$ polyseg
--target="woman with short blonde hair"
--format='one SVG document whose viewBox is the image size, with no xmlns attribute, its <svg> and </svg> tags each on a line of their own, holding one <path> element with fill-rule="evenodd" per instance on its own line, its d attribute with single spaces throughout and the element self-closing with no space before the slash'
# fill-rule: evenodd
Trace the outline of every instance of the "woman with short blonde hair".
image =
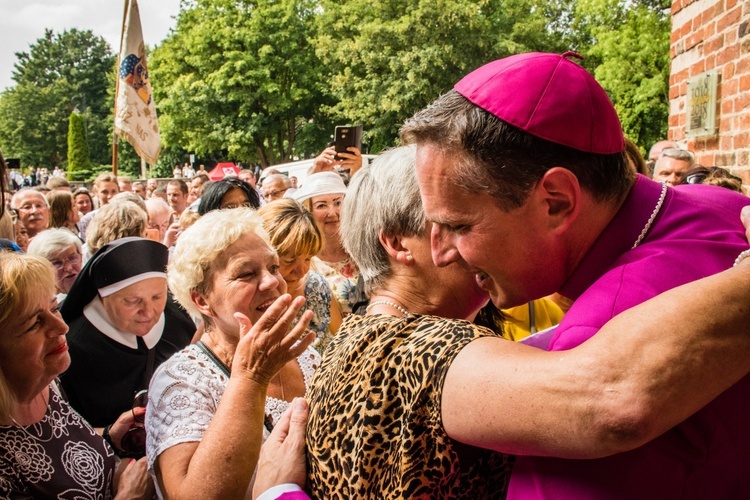
<svg viewBox="0 0 750 500">
<path fill-rule="evenodd" d="M 87 230 L 86 244 L 91 256 L 108 243 L 121 238 L 131 236 L 144 237 L 147 226 L 148 215 L 139 206 L 130 201 L 117 201 L 108 204 L 98 210 Z"/>
<path fill-rule="evenodd" d="M 324 277 L 311 269 L 311 260 L 322 249 L 322 236 L 311 213 L 294 199 L 283 198 L 264 205 L 257 211 L 264 221 L 263 225 L 269 235 L 271 243 L 279 254 L 280 272 L 286 283 L 288 291 L 293 297 L 304 296 L 307 301 L 307 308 L 313 311 L 314 315 L 309 327 L 319 336 L 315 347 L 322 353 L 342 322 L 341 312 L 337 302 L 333 300 L 330 286 Z"/>
</svg>

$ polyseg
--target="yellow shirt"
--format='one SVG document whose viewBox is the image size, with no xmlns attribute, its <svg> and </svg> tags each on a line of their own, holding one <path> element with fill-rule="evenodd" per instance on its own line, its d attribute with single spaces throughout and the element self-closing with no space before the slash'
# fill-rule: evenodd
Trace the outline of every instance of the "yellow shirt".
<svg viewBox="0 0 750 500">
<path fill-rule="evenodd" d="M 530 335 L 531 334 L 530 315 L 530 308 L 528 303 L 523 305 L 502 310 L 506 317 L 506 321 L 503 324 L 503 337 L 513 341 L 518 341 Z M 560 307 L 548 298 L 542 298 L 532 302 L 534 310 L 534 316 L 535 332 L 543 330 L 556 325 L 562 320 L 564 313 Z"/>
</svg>

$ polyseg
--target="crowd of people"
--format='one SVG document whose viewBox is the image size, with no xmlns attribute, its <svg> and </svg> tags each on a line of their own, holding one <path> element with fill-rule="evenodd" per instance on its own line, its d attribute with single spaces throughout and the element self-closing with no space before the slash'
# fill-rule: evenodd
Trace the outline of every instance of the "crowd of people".
<svg viewBox="0 0 750 500">
<path fill-rule="evenodd" d="M 613 105 L 591 75 L 564 55 L 533 53 L 508 57 L 479 68 L 403 125 L 400 144 L 367 163 L 355 147 L 341 153 L 326 147 L 300 185 L 280 173 L 267 175 L 260 186 L 252 169 L 217 181 L 185 164 L 164 185 L 101 173 L 88 191 L 52 174 L 43 188 L 14 186 L 4 171 L 0 250 L 0 496 L 14 498 L 418 498 L 742 498 L 750 495 L 750 432 L 743 420 L 750 409 L 749 254 L 750 203 L 739 180 L 720 168 L 695 165 L 692 153 L 667 140 L 653 146 L 646 161 L 624 135 Z"/>
</svg>

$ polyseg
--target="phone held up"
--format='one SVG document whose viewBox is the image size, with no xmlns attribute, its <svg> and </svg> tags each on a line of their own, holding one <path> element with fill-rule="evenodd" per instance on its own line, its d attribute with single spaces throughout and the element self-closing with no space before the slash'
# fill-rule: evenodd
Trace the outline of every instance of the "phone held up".
<svg viewBox="0 0 750 500">
<path fill-rule="evenodd" d="M 335 126 L 334 145 L 336 154 L 334 157 L 335 160 L 343 160 L 337 153 L 346 152 L 348 147 L 355 147 L 361 151 L 361 148 L 363 127 L 362 125 L 355 126 Z"/>
</svg>

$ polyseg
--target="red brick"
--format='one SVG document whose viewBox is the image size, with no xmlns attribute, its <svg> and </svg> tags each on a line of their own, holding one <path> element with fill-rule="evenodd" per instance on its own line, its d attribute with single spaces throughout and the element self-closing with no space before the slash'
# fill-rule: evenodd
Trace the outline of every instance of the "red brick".
<svg viewBox="0 0 750 500">
<path fill-rule="evenodd" d="M 746 166 L 749 164 L 750 154 L 749 150 L 745 150 L 740 152 L 737 154 L 737 159 L 736 163 L 737 165 Z"/>
<path fill-rule="evenodd" d="M 732 137 L 728 135 L 724 135 L 720 136 L 720 149 L 723 150 L 731 150 L 732 148 L 733 140 L 732 142 Z"/>
<path fill-rule="evenodd" d="M 745 91 L 750 90 L 750 74 L 748 74 L 740 77 L 739 88 L 740 86 L 740 91 Z"/>
<path fill-rule="evenodd" d="M 746 56 L 736 61 L 736 73 L 741 74 L 750 73 L 750 57 Z"/>
<path fill-rule="evenodd" d="M 742 54 L 746 54 L 750 52 L 750 38 L 748 38 L 741 43 L 741 52 Z"/>
<path fill-rule="evenodd" d="M 691 34 L 687 39 L 685 45 L 686 51 L 691 49 L 703 41 L 703 34 L 702 30 L 698 32 Z"/>
<path fill-rule="evenodd" d="M 732 113 L 734 110 L 734 101 L 729 99 L 725 100 L 722 100 L 720 109 L 722 115 L 726 115 Z"/>
<path fill-rule="evenodd" d="M 721 98 L 726 98 L 733 95 L 737 93 L 738 83 L 739 82 L 738 78 L 733 78 L 731 79 L 722 81 L 722 82 L 719 86 L 719 90 Z"/>
<path fill-rule="evenodd" d="M 707 38 L 716 34 L 716 23 L 715 21 L 711 21 L 704 24 L 704 36 Z"/>
<path fill-rule="evenodd" d="M 735 175 L 741 178 L 742 179 L 742 183 L 746 185 L 750 183 L 750 169 L 744 168 L 739 168 L 737 169 L 733 169 L 733 175 Z"/>
<path fill-rule="evenodd" d="M 720 15 L 724 10 L 723 1 L 720 0 L 710 7 L 702 12 L 702 21 L 707 22 L 715 18 Z"/>
<path fill-rule="evenodd" d="M 750 112 L 741 113 L 738 117 L 737 122 L 737 130 L 750 131 Z"/>
<path fill-rule="evenodd" d="M 740 111 L 750 106 L 750 94 L 741 94 L 734 99 L 734 107 L 733 105 L 735 111 Z"/>
<path fill-rule="evenodd" d="M 731 166 L 735 164 L 735 155 L 732 153 L 722 153 L 716 155 L 715 160 L 715 166 Z"/>
<path fill-rule="evenodd" d="M 750 146 L 750 133 L 744 132 L 734 136 L 733 141 L 733 148 L 735 149 L 744 148 Z"/>
<path fill-rule="evenodd" d="M 737 25 L 741 19 L 741 7 L 736 7 L 730 11 L 725 15 L 718 20 L 717 26 L 717 30 L 721 32 L 725 31 L 729 27 Z"/>
<path fill-rule="evenodd" d="M 706 69 L 709 70 L 714 69 L 716 65 L 715 63 L 716 59 L 715 55 L 712 54 L 705 57 L 706 65 Z"/>
<path fill-rule="evenodd" d="M 672 2 L 671 9 L 671 15 L 673 16 L 681 10 L 683 6 L 681 0 L 676 0 Z"/>
<path fill-rule="evenodd" d="M 729 62 L 728 64 L 724 66 L 722 73 L 722 79 L 726 79 L 731 78 L 734 76 L 735 72 L 735 68 L 736 66 L 734 62 Z"/>
<path fill-rule="evenodd" d="M 724 45 L 724 35 L 719 35 L 709 40 L 703 45 L 704 55 L 707 55 L 719 51 Z"/>
<path fill-rule="evenodd" d="M 668 119 L 668 125 L 671 127 L 677 126 L 679 123 L 679 116 L 677 115 L 670 115 Z"/>
<path fill-rule="evenodd" d="M 705 70 L 705 60 L 701 60 L 691 66 L 690 69 L 690 76 L 693 76 L 698 75 L 704 72 Z"/>
<path fill-rule="evenodd" d="M 728 46 L 729 45 L 736 43 L 738 39 L 738 35 L 736 30 L 728 30 L 725 35 L 725 42 Z"/>
<path fill-rule="evenodd" d="M 737 0 L 726 0 L 725 6 L 725 10 L 729 10 L 733 8 L 737 3 Z"/>
<path fill-rule="evenodd" d="M 717 54 L 717 58 L 716 63 L 719 67 L 739 57 L 740 53 L 740 47 L 738 43 L 733 45 L 725 48 Z"/>
<path fill-rule="evenodd" d="M 671 85 L 669 89 L 669 99 L 671 100 L 677 98 L 679 95 L 679 86 L 677 85 Z"/>
<path fill-rule="evenodd" d="M 732 131 L 732 125 L 731 120 L 720 120 L 719 126 L 719 130 L 721 134 L 724 134 Z M 724 137 L 724 138 L 731 139 L 731 137 L 726 136 L 728 137 Z"/>
</svg>

